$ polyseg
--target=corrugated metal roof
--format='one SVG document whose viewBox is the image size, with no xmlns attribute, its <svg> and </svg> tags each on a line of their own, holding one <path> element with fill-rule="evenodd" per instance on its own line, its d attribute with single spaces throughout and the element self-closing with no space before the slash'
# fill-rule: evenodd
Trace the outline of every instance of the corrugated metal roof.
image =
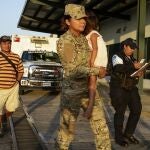
<svg viewBox="0 0 150 150">
<path fill-rule="evenodd" d="M 60 29 L 60 21 L 62 17 L 64 12 L 64 8 L 67 3 L 74 3 L 84 5 L 87 10 L 93 10 L 98 16 L 99 21 L 102 22 L 105 20 L 110 18 L 110 17 L 127 20 L 127 21 L 130 20 L 130 14 L 127 13 L 127 10 L 137 6 L 137 0 L 63 0 L 65 1 L 59 0 L 27 0 L 24 8 L 19 20 L 18 27 L 21 28 L 29 30 L 42 32 L 56 34 L 61 34 L 62 32 Z"/>
</svg>

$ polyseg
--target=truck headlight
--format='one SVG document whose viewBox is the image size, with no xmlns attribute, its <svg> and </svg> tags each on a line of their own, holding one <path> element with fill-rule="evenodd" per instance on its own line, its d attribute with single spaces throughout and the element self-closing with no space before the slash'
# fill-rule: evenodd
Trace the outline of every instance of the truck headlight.
<svg viewBox="0 0 150 150">
<path fill-rule="evenodd" d="M 27 69 L 25 66 L 24 71 L 23 77 L 28 77 L 28 71 L 29 73 L 28 68 Z"/>
</svg>

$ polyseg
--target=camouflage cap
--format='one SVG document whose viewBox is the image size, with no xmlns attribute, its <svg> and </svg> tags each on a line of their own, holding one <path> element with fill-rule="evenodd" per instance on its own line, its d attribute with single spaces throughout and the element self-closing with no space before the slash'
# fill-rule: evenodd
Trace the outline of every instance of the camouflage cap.
<svg viewBox="0 0 150 150">
<path fill-rule="evenodd" d="M 86 15 L 84 6 L 79 5 L 75 4 L 69 4 L 65 6 L 65 10 L 64 15 L 70 15 L 72 18 L 77 19 L 83 18 L 88 16 Z"/>
</svg>

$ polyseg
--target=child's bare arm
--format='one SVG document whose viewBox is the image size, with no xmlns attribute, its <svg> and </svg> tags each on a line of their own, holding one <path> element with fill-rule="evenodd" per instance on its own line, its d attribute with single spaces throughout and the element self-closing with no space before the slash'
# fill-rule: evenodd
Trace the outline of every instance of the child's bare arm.
<svg viewBox="0 0 150 150">
<path fill-rule="evenodd" d="M 90 62 L 90 66 L 94 66 L 94 64 L 97 54 L 98 49 L 97 38 L 99 35 L 95 33 L 93 33 L 90 38 L 92 46 L 92 52 Z"/>
<path fill-rule="evenodd" d="M 84 113 L 84 117 L 88 119 L 91 117 L 93 109 L 93 107 L 95 100 L 96 89 L 96 85 L 97 77 L 95 76 L 90 76 L 89 79 L 89 100 L 87 108 L 85 112 Z"/>
</svg>

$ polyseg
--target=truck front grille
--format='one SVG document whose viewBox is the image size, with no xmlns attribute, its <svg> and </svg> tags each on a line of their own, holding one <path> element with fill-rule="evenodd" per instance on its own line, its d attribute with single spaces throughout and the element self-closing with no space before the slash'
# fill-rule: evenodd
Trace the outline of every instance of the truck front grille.
<svg viewBox="0 0 150 150">
<path fill-rule="evenodd" d="M 43 80 L 49 80 L 51 79 L 56 80 L 60 80 L 62 76 L 61 73 L 61 68 L 56 66 L 31 66 L 30 69 L 30 79 Z"/>
</svg>

